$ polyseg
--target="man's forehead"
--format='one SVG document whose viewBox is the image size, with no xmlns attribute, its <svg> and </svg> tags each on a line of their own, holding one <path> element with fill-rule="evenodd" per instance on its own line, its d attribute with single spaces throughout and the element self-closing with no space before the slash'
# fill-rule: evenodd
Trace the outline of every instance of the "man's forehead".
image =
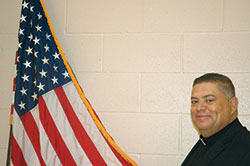
<svg viewBox="0 0 250 166">
<path fill-rule="evenodd" d="M 216 83 L 204 82 L 205 83 L 200 83 L 195 85 L 192 89 L 192 97 L 203 96 L 201 97 L 208 96 L 217 96 L 218 93 L 221 93 L 218 88 L 217 84 Z"/>
<path fill-rule="evenodd" d="M 195 85 L 194 87 L 193 85 L 192 92 L 195 91 L 211 91 L 218 90 L 218 84 L 217 83 L 209 82 L 203 82 L 205 83 L 200 83 Z"/>
</svg>

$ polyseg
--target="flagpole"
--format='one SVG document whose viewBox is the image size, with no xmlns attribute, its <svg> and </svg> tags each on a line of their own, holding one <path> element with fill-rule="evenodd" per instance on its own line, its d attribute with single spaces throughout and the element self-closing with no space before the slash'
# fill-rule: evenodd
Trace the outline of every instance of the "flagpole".
<svg viewBox="0 0 250 166">
<path fill-rule="evenodd" d="M 6 166 L 10 166 L 11 154 L 11 150 L 12 136 L 12 124 L 10 124 L 9 140 L 8 146 L 7 157 Z"/>
<path fill-rule="evenodd" d="M 9 123 L 10 127 L 9 138 L 8 146 L 7 155 L 6 166 L 10 166 L 11 164 L 11 151 L 12 145 L 11 147 L 12 143 L 12 132 L 13 128 L 12 130 L 13 126 L 12 128 L 13 124 L 13 118 L 14 104 L 13 105 L 12 103 L 11 108 Z M 16 88 L 16 78 L 14 78 L 13 81 L 13 92 L 15 92 Z M 15 64 L 16 66 L 17 62 L 17 57 L 18 51 L 16 51 Z M 14 101 L 12 102 L 14 103 Z"/>
</svg>

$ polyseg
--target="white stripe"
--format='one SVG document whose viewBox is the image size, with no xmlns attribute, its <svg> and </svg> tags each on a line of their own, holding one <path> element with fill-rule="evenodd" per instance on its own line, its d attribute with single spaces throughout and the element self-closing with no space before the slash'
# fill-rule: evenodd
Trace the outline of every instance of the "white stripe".
<svg viewBox="0 0 250 166">
<path fill-rule="evenodd" d="M 32 144 L 25 130 L 20 118 L 14 109 L 13 114 L 13 135 L 15 138 L 20 148 L 23 153 L 24 159 L 28 165 L 40 165 L 40 163 Z"/>
<path fill-rule="evenodd" d="M 39 131 L 41 130 L 39 130 L 40 128 L 40 124 L 39 126 L 40 122 L 39 124 L 40 119 L 39 121 L 39 116 L 38 103 L 30 112 L 34 119 L 34 121 L 35 121 Z"/>
<path fill-rule="evenodd" d="M 68 120 L 60 103 L 54 91 L 49 91 L 51 92 L 47 93 L 44 95 L 43 96 L 44 99 L 48 109 L 56 125 L 58 130 L 60 133 L 64 141 L 70 152 L 77 164 L 78 165 L 90 166 L 92 165 L 76 138 Z"/>
<path fill-rule="evenodd" d="M 14 90 L 12 95 L 13 99 L 12 97 L 13 101 L 12 104 L 16 103 L 15 102 L 15 92 Z"/>
<path fill-rule="evenodd" d="M 120 162 L 114 154 L 105 140 L 97 127 L 88 111 L 83 102 L 74 85 L 72 82 L 69 83 L 63 86 L 63 88 L 71 104 L 71 105 L 82 125 L 91 139 L 95 145 L 98 151 L 103 158 L 107 165 L 112 166 L 114 165 L 117 166 L 122 164 Z"/>
<path fill-rule="evenodd" d="M 55 166 L 62 165 L 53 147 L 50 142 L 46 133 L 41 123 L 39 118 L 39 114 L 38 105 L 30 111 L 38 127 L 40 139 L 41 151 L 42 158 L 43 158 L 46 165 L 53 165 Z"/>
</svg>

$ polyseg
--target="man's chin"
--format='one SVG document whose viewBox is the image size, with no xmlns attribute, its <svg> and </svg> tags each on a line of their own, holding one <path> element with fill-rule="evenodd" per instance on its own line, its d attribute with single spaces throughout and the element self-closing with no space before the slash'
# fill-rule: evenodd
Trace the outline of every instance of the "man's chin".
<svg viewBox="0 0 250 166">
<path fill-rule="evenodd" d="M 195 125 L 199 130 L 205 130 L 209 128 L 210 127 L 210 123 L 207 121 L 197 121 L 196 120 Z"/>
</svg>

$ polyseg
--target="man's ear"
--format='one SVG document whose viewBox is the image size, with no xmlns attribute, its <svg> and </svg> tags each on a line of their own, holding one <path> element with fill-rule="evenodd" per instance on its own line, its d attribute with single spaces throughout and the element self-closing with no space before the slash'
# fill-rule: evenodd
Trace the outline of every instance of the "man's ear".
<svg viewBox="0 0 250 166">
<path fill-rule="evenodd" d="M 232 112 L 232 114 L 236 112 L 237 112 L 238 108 L 238 101 L 237 96 L 236 98 L 235 96 L 230 99 L 230 104 Z"/>
</svg>

